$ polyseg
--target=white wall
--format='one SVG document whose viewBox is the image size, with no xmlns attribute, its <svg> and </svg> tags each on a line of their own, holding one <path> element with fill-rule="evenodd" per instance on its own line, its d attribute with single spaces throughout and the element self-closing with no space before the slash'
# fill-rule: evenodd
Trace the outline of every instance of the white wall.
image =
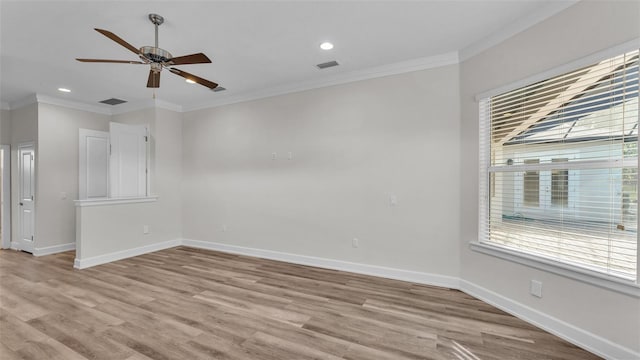
<svg viewBox="0 0 640 360">
<path fill-rule="evenodd" d="M 478 239 L 478 105 L 474 100 L 475 95 L 531 76 L 638 37 L 640 33 L 638 26 L 640 22 L 640 2 L 601 2 L 583 1 L 545 21 L 468 60 L 461 64 L 461 180 L 461 246 L 462 278 L 508 299 L 542 312 L 578 328 L 636 352 L 640 352 L 640 303 L 639 299 L 499 259 L 469 250 L 468 243 Z M 542 299 L 529 296 L 528 288 L 530 279 L 542 280 L 544 288 Z"/>
<path fill-rule="evenodd" d="M 324 88 L 209 109 L 185 113 L 183 131 L 183 238 L 353 262 L 457 277 L 459 270 L 459 134 L 458 67 L 454 65 Z M 397 197 L 398 206 L 390 206 L 389 200 L 392 195 Z M 352 248 L 352 238 L 359 238 L 360 248 Z"/>
<path fill-rule="evenodd" d="M 108 131 L 109 115 L 104 115 L 47 104 L 38 103 L 38 140 L 37 163 L 36 232 L 35 249 L 41 249 L 59 245 L 75 243 L 75 207 L 73 201 L 78 199 L 79 128 L 103 131 Z"/>
<path fill-rule="evenodd" d="M 0 109 L 0 144 L 8 145 L 11 144 L 11 124 L 10 115 L 11 115 L 10 110 Z"/>
<path fill-rule="evenodd" d="M 11 145 L 11 123 L 10 116 L 11 114 L 9 110 L 0 109 L 0 144 L 5 145 Z M 2 219 L 0 222 L 0 238 L 2 247 L 9 246 L 10 239 L 4 239 L 2 234 L 4 234 L 3 226 L 9 226 L 10 218 L 10 210 L 5 213 L 4 204 L 0 209 L 0 216 Z M 5 194 L 0 192 L 0 199 L 2 203 L 9 200 L 10 194 Z M 8 177 L 3 180 L 3 174 L 0 174 L 0 187 L 6 180 L 6 183 L 10 183 L 11 179 Z M 5 156 L 10 158 L 10 151 Z M 6 205 L 10 207 L 12 205 L 8 204 Z M 12 237 L 9 234 L 7 238 Z M 6 224 L 2 222 L 6 220 Z"/>
</svg>

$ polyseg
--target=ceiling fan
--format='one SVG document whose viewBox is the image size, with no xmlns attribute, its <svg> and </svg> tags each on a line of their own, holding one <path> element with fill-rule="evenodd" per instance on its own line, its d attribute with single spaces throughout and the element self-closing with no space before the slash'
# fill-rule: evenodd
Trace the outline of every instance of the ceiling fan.
<svg viewBox="0 0 640 360">
<path fill-rule="evenodd" d="M 205 63 L 211 63 L 210 59 L 202 53 L 197 53 L 178 57 L 174 57 L 167 51 L 158 47 L 158 26 L 164 22 L 164 18 L 156 14 L 149 14 L 149 18 L 155 27 L 155 46 L 144 46 L 139 49 L 137 49 L 118 36 L 109 31 L 95 28 L 95 30 L 109 38 L 139 56 L 142 61 L 115 60 L 103 59 L 89 59 L 77 58 L 76 60 L 82 62 L 107 63 L 150 64 L 150 70 L 147 85 L 150 88 L 159 88 L 160 84 L 160 74 L 163 68 L 167 69 L 172 73 L 182 77 L 189 81 L 197 83 L 212 89 L 216 88 L 219 85 L 213 82 L 173 67 L 175 65 L 181 65 Z"/>
</svg>

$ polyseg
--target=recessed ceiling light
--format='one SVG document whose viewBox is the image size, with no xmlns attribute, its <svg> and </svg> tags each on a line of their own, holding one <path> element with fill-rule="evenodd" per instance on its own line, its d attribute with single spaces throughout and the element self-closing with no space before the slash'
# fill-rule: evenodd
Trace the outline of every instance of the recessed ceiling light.
<svg viewBox="0 0 640 360">
<path fill-rule="evenodd" d="M 196 82 L 190 79 L 186 79 L 185 81 L 190 84 L 195 84 Z"/>
<path fill-rule="evenodd" d="M 330 50 L 335 46 L 332 43 L 328 42 L 323 42 L 320 46 L 321 49 L 326 50 Z"/>
<path fill-rule="evenodd" d="M 64 88 L 59 88 L 57 89 L 61 92 L 65 92 L 67 93 L 71 92 L 71 90 Z"/>
</svg>

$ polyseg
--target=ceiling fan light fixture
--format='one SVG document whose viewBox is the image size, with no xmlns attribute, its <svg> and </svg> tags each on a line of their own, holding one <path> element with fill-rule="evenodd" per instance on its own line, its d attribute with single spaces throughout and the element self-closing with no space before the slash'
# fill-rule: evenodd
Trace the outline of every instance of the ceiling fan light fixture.
<svg viewBox="0 0 640 360">
<path fill-rule="evenodd" d="M 195 84 L 196 82 L 194 80 L 190 79 L 186 79 L 185 81 L 190 84 Z"/>
<path fill-rule="evenodd" d="M 58 91 L 68 93 L 72 92 L 71 91 L 70 89 L 64 88 L 60 87 L 62 88 L 58 88 Z"/>
</svg>

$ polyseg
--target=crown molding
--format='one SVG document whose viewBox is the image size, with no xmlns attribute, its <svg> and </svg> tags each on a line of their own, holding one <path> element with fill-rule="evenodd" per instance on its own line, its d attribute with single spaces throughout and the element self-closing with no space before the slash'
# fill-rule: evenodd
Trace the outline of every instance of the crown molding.
<svg viewBox="0 0 640 360">
<path fill-rule="evenodd" d="M 38 103 L 48 104 L 79 110 L 100 114 L 111 115 L 110 109 L 97 105 L 92 105 L 80 102 L 57 98 L 46 95 L 36 94 L 35 96 Z"/>
<path fill-rule="evenodd" d="M 152 99 L 143 101 L 132 102 L 120 105 L 116 108 L 110 108 L 110 105 L 97 105 L 84 103 L 82 102 L 63 99 L 41 94 L 33 94 L 22 99 L 11 103 L 5 102 L 0 103 L 0 109 L 7 110 L 15 110 L 32 104 L 39 103 L 48 104 L 73 109 L 106 115 L 117 115 L 140 110 L 156 108 L 160 108 L 177 112 L 182 112 L 182 106 L 165 101 L 156 99 Z"/>
<path fill-rule="evenodd" d="M 556 1 L 552 1 L 546 6 L 534 11 L 504 27 L 499 31 L 492 34 L 464 48 L 459 51 L 460 62 L 465 61 L 478 54 L 504 41 L 529 28 L 578 3 L 581 0 L 560 0 Z"/>
<path fill-rule="evenodd" d="M 190 106 L 182 106 L 183 112 L 198 110 L 254 100 L 308 90 L 309 90 L 387 76 L 423 70 L 456 64 L 459 62 L 458 52 L 445 53 L 445 54 L 409 60 L 366 69 L 331 75 L 321 79 L 279 86 L 264 90 L 260 90 L 238 95 L 230 95 L 223 94 L 218 98 L 214 100 Z"/>
<path fill-rule="evenodd" d="M 183 112 L 183 107 L 180 105 L 168 102 L 163 100 L 157 99 L 155 101 L 154 107 L 159 108 L 176 112 Z"/>
<path fill-rule="evenodd" d="M 148 109 L 159 108 L 173 111 L 178 112 L 182 112 L 182 106 L 177 104 L 171 103 L 163 100 L 157 99 L 151 99 L 147 100 L 133 102 L 130 102 L 123 104 L 118 105 L 111 110 L 111 115 L 118 115 L 136 111 Z"/>
</svg>

